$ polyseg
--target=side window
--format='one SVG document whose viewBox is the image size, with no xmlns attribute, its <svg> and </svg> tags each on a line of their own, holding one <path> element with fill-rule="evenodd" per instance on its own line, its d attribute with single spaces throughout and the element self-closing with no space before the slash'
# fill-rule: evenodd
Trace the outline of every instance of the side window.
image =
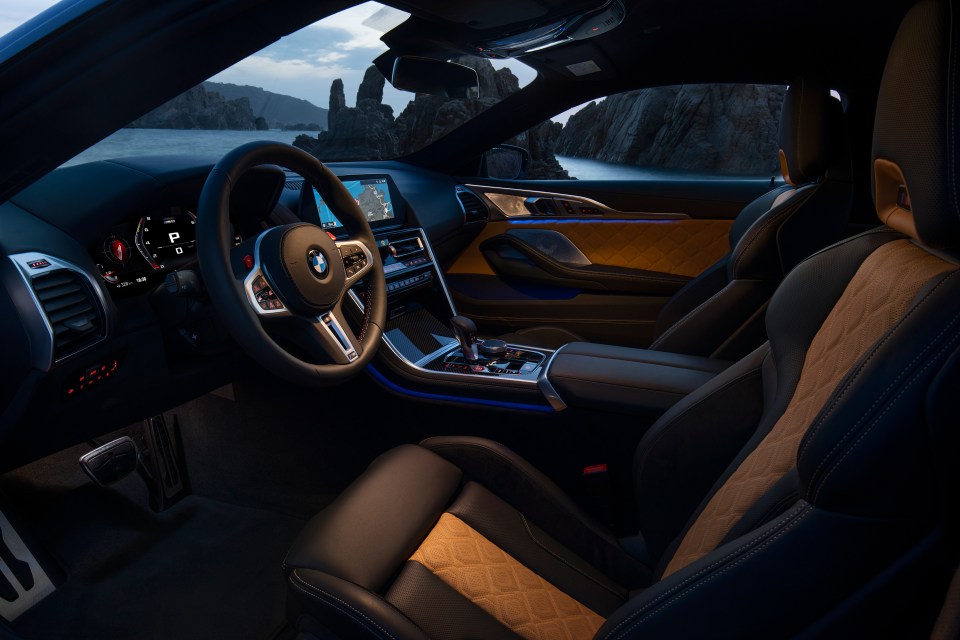
<svg viewBox="0 0 960 640">
<path fill-rule="evenodd" d="M 488 176 L 507 178 L 517 153 L 513 146 L 526 150 L 524 179 L 637 180 L 675 176 L 732 176 L 769 177 L 779 175 L 777 131 L 785 86 L 744 84 L 697 84 L 647 88 L 613 95 L 581 105 L 534 127 L 488 153 L 486 165 Z"/>
</svg>

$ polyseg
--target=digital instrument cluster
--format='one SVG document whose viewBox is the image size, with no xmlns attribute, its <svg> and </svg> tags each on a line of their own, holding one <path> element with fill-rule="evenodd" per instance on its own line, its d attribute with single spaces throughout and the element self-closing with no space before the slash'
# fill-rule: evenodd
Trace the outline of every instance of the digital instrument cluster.
<svg viewBox="0 0 960 640">
<path fill-rule="evenodd" d="M 162 211 L 141 216 L 135 221 L 116 227 L 92 251 L 101 278 L 115 296 L 142 292 L 161 282 L 167 272 L 190 265 L 196 260 L 196 248 L 195 215 L 183 207 L 171 207 Z"/>
</svg>

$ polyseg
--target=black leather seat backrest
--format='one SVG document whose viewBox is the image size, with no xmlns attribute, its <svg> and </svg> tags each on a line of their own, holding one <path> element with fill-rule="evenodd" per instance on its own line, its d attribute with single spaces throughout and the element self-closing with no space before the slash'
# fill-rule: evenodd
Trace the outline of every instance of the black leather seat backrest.
<svg viewBox="0 0 960 640">
<path fill-rule="evenodd" d="M 810 79 L 800 79 L 787 90 L 782 111 L 779 136 L 781 168 L 786 184 L 770 191 L 747 205 L 736 218 L 729 234 L 730 252 L 673 296 L 658 317 L 653 349 L 725 359 L 738 359 L 764 341 L 763 311 L 777 285 L 790 270 L 806 257 L 842 238 L 845 232 L 853 193 L 849 152 L 840 102 L 831 97 L 826 87 Z"/>
</svg>

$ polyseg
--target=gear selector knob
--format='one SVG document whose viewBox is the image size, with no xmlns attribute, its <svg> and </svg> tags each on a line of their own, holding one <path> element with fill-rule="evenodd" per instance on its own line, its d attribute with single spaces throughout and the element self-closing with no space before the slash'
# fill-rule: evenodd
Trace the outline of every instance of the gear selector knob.
<svg viewBox="0 0 960 640">
<path fill-rule="evenodd" d="M 470 319 L 464 316 L 457 315 L 450 318 L 450 325 L 459 343 L 465 359 L 471 362 L 475 362 L 479 360 L 477 341 L 477 328 L 475 323 Z"/>
</svg>

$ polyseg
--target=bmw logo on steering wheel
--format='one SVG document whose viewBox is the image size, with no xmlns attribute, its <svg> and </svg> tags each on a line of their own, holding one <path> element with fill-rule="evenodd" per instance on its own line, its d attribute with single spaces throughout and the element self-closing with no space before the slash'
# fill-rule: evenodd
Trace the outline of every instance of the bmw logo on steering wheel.
<svg viewBox="0 0 960 640">
<path fill-rule="evenodd" d="M 317 249 L 311 249 L 307 255 L 308 261 L 314 276 L 318 278 L 322 278 L 325 277 L 328 271 L 328 264 L 326 259 L 322 253 Z"/>
</svg>

